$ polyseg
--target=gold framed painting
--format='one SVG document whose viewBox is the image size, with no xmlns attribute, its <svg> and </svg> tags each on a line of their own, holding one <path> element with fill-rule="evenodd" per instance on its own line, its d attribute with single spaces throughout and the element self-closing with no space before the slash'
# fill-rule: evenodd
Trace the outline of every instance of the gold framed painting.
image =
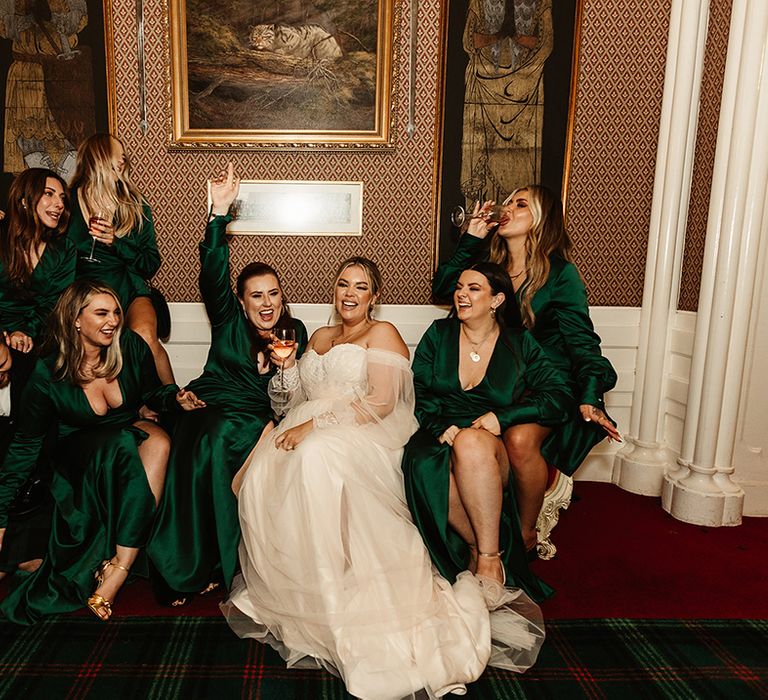
<svg viewBox="0 0 768 700">
<path fill-rule="evenodd" d="M 436 263 L 447 258 L 454 249 L 460 230 L 451 223 L 451 212 L 456 206 L 471 207 L 476 199 L 501 201 L 513 190 L 528 184 L 543 184 L 562 196 L 564 204 L 567 198 L 578 70 L 578 52 L 584 0 L 501 0 L 489 3 L 484 0 L 443 0 L 441 19 L 443 61 L 439 101 L 441 116 L 435 156 L 436 200 Z"/>
<path fill-rule="evenodd" d="M 203 149 L 384 148 L 392 146 L 394 0 L 328 0 L 310 5 L 297 0 L 282 3 L 265 0 L 168 0 L 170 63 L 170 147 L 180 149 Z"/>
</svg>

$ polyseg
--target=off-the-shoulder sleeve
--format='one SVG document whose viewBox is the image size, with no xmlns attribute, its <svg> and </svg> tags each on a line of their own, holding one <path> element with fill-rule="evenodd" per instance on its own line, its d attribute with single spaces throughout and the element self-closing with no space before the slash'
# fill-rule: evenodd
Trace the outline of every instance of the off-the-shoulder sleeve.
<svg viewBox="0 0 768 700">
<path fill-rule="evenodd" d="M 365 427 L 371 440 L 390 449 L 402 448 L 416 429 L 417 423 L 414 417 L 414 395 L 413 376 L 407 359 L 397 353 L 377 348 L 367 348 L 365 352 L 367 369 L 365 385 L 357 388 L 354 397 L 341 399 L 333 403 L 330 409 L 312 418 L 316 428 L 320 429 L 341 426 Z"/>
<path fill-rule="evenodd" d="M 615 387 L 617 375 L 608 359 L 603 356 L 600 349 L 600 338 L 595 332 L 590 318 L 586 289 L 576 267 L 569 263 L 564 266 L 556 281 L 553 296 L 557 321 L 570 359 L 574 377 L 578 385 L 577 403 L 604 407 L 603 394 Z"/>
<path fill-rule="evenodd" d="M 22 406 L 19 415 L 19 423 L 0 470 L 0 528 L 6 527 L 8 522 L 8 509 L 13 498 L 18 489 L 28 477 L 38 460 L 45 436 L 51 424 L 56 418 L 56 408 L 50 396 L 50 376 L 42 361 L 38 361 L 36 368 L 22 394 Z"/>
<path fill-rule="evenodd" d="M 447 299 L 452 296 L 459 277 L 465 269 L 483 258 L 486 241 L 468 233 L 464 233 L 460 238 L 456 249 L 450 259 L 440 265 L 436 271 L 432 283 L 432 294 L 438 298 Z"/>
<path fill-rule="evenodd" d="M 136 230 L 121 238 L 115 237 L 113 245 L 116 254 L 125 262 L 128 267 L 146 279 L 150 279 L 158 270 L 161 264 L 160 256 L 157 246 L 155 228 L 150 207 L 145 203 L 143 207 L 143 220 L 140 232 Z"/>
<path fill-rule="evenodd" d="M 522 374 L 524 385 L 524 393 L 520 401 L 496 411 L 502 432 L 513 425 L 528 423 L 537 423 L 544 426 L 552 426 L 559 425 L 567 421 L 573 408 L 573 399 L 568 388 L 567 380 L 551 363 L 538 343 L 528 331 L 523 331 L 520 339 Z"/>
<path fill-rule="evenodd" d="M 434 437 L 439 438 L 451 424 L 443 417 L 441 400 L 433 389 L 435 377 L 435 358 L 438 348 L 440 337 L 438 326 L 434 321 L 422 337 L 416 349 L 412 366 L 416 398 L 415 414 L 420 426 L 430 432 Z"/>
<path fill-rule="evenodd" d="M 241 310 L 239 303 L 231 287 L 230 280 L 230 266 L 229 247 L 226 240 L 226 226 L 231 220 L 230 215 L 216 216 L 206 225 L 204 241 L 199 244 L 200 266 L 200 274 L 199 278 L 201 293 L 211 325 L 215 328 L 231 321 Z"/>
</svg>

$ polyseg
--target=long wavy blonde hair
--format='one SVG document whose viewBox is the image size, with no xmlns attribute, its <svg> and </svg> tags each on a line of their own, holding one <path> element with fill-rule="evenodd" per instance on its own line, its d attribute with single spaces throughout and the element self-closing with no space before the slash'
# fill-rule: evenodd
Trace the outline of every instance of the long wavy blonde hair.
<svg viewBox="0 0 768 700">
<path fill-rule="evenodd" d="M 106 133 L 97 133 L 87 138 L 78 148 L 77 165 L 71 186 L 72 192 L 76 191 L 85 218 L 100 211 L 108 211 L 113 213 L 114 230 L 117 237 L 124 237 L 134 230 L 141 231 L 144 220 L 143 210 L 144 198 L 130 179 L 130 162 L 126 154 L 122 174 L 113 167 L 113 158 L 116 143 L 123 144 L 115 137 Z"/>
<path fill-rule="evenodd" d="M 525 265 L 526 279 L 520 295 L 521 313 L 524 325 L 530 330 L 535 324 L 535 316 L 531 304 L 532 298 L 547 281 L 550 271 L 550 256 L 555 253 L 567 261 L 571 259 L 572 243 L 565 227 L 562 202 L 549 188 L 539 185 L 527 185 L 512 192 L 504 201 L 505 205 L 514 200 L 517 195 L 524 191 L 528 193 L 528 204 L 531 211 L 533 222 L 525 242 Z M 489 260 L 500 265 L 510 273 L 511 260 L 506 242 L 496 231 L 491 238 Z"/>
<path fill-rule="evenodd" d="M 120 347 L 120 338 L 123 325 L 123 313 L 118 299 L 114 291 L 108 286 L 85 279 L 80 279 L 71 284 L 62 294 L 51 314 L 46 350 L 57 353 L 54 368 L 54 379 L 67 381 L 77 385 L 83 385 L 95 378 L 103 378 L 109 381 L 115 379 L 119 374 L 124 364 Z M 111 296 L 120 312 L 120 322 L 115 330 L 111 345 L 102 348 L 99 364 L 87 376 L 84 370 L 85 347 L 76 327 L 76 322 L 83 310 L 93 301 L 95 296 L 105 294 Z"/>
</svg>

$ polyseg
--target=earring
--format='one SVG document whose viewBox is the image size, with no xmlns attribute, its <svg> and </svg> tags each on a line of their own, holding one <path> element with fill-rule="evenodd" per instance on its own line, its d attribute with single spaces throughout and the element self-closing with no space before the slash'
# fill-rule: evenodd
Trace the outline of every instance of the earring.
<svg viewBox="0 0 768 700">
<path fill-rule="evenodd" d="M 76 325 L 76 332 L 80 333 L 81 329 L 80 325 Z"/>
<path fill-rule="evenodd" d="M 496 313 L 496 309 L 495 307 L 491 307 L 490 310 L 490 314 L 492 318 L 495 317 Z"/>
</svg>

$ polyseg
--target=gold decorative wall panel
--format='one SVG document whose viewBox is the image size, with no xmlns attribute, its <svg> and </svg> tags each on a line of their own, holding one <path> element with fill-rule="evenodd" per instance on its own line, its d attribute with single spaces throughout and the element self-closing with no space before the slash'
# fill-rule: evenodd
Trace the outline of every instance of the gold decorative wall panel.
<svg viewBox="0 0 768 700">
<path fill-rule="evenodd" d="M 117 116 L 118 131 L 132 159 L 136 181 L 153 206 L 163 264 L 156 281 L 172 301 L 199 301 L 197 249 L 205 221 L 205 180 L 232 159 L 240 176 L 251 179 L 364 180 L 363 238 L 237 237 L 232 244 L 234 269 L 255 258 L 274 264 L 281 272 L 290 298 L 304 303 L 328 300 L 333 269 L 343 257 L 364 253 L 380 263 L 386 282 L 384 301 L 391 303 L 428 303 L 433 259 L 433 224 L 422 215 L 433 210 L 434 148 L 438 65 L 440 0 L 420 1 L 416 86 L 416 131 L 413 137 L 406 135 L 408 12 L 400 12 L 399 45 L 396 59 L 396 147 L 390 152 L 282 152 L 254 151 L 230 153 L 168 152 L 167 17 L 163 0 L 145 0 L 149 130 L 145 137 L 140 133 L 134 4 L 131 0 L 114 0 Z M 590 0 L 585 3 L 568 217 L 577 252 L 576 261 L 587 281 L 593 305 L 640 305 L 664 68 L 669 2 L 660 0 Z"/>
<path fill-rule="evenodd" d="M 692 178 L 692 186 L 684 252 L 678 308 L 687 311 L 697 311 L 705 242 L 710 193 L 718 128 L 720 104 L 726 59 L 732 0 L 712 0 L 704 62 L 695 157 Z"/>
</svg>

